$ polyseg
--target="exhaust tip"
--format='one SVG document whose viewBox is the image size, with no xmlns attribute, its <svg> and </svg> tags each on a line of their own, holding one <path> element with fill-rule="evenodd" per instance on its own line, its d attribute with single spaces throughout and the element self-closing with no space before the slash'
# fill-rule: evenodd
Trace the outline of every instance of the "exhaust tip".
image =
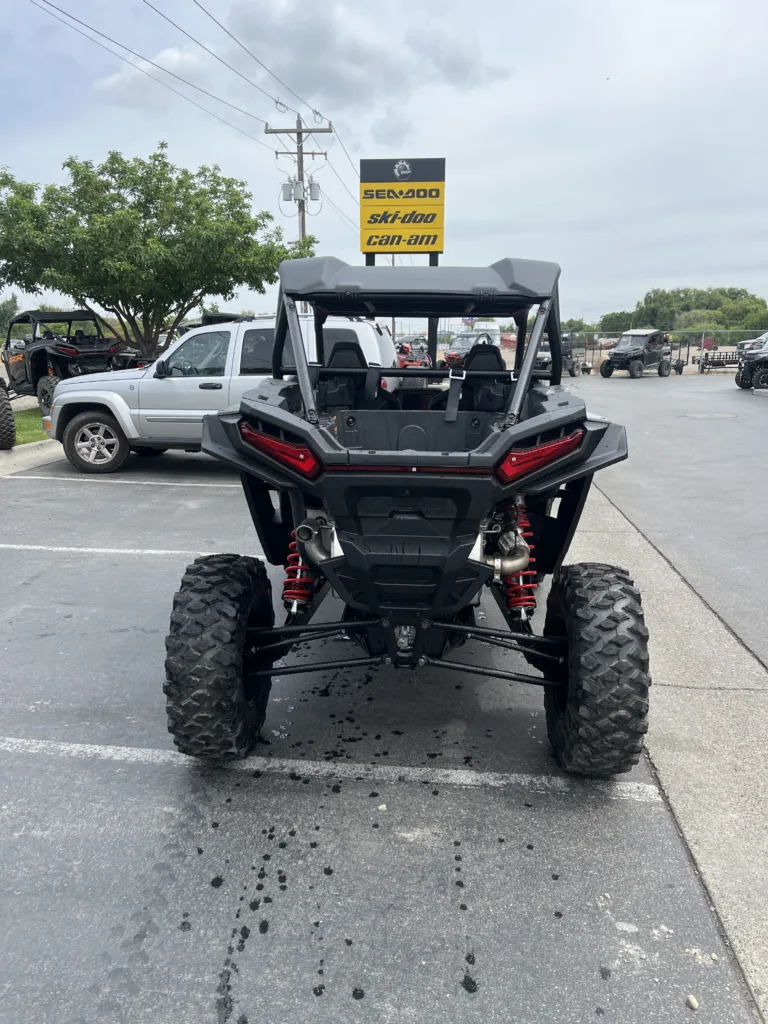
<svg viewBox="0 0 768 1024">
<path fill-rule="evenodd" d="M 315 531 L 313 527 L 306 523 L 302 523 L 296 529 L 295 534 L 297 539 L 305 543 L 311 541 L 315 535 Z"/>
</svg>

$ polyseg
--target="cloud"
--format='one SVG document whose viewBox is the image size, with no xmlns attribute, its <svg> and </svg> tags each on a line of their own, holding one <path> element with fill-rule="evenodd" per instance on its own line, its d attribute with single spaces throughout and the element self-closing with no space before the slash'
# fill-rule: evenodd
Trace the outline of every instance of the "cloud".
<svg viewBox="0 0 768 1024">
<path fill-rule="evenodd" d="M 493 62 L 466 60 L 466 45 L 472 46 L 473 33 L 457 20 L 453 30 L 434 22 L 434 5 L 424 5 L 422 13 L 432 11 L 425 25 L 414 26 L 414 8 L 389 0 L 388 4 L 367 7 L 358 3 L 317 0 L 286 0 L 282 4 L 269 0 L 238 0 L 231 9 L 228 26 L 248 47 L 268 56 L 270 68 L 302 96 L 322 109 L 345 111 L 368 108 L 372 102 L 392 106 L 425 84 L 436 83 L 453 88 L 474 88 L 508 74 L 502 66 Z M 259 83 L 270 86 L 287 104 L 296 105 L 296 98 L 264 74 Z"/>
<path fill-rule="evenodd" d="M 131 58 L 136 67 L 121 61 L 119 69 L 115 73 L 96 79 L 93 83 L 94 91 L 109 102 L 126 107 L 142 109 L 148 105 L 169 107 L 173 101 L 170 93 L 151 81 L 144 71 L 182 91 L 195 95 L 195 91 L 188 89 L 171 76 L 167 76 L 147 61 Z M 201 51 L 172 46 L 162 50 L 149 58 L 153 63 L 203 87 L 209 75 Z"/>
</svg>

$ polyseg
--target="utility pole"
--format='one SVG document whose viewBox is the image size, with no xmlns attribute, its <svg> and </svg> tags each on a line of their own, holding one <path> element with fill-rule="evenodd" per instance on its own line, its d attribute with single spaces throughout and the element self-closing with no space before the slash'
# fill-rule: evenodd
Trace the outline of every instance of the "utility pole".
<svg viewBox="0 0 768 1024">
<path fill-rule="evenodd" d="M 303 123 L 301 117 L 297 115 L 295 127 L 287 128 L 271 128 L 268 124 L 264 128 L 265 134 L 286 135 L 293 135 L 296 139 L 296 149 L 288 151 L 277 151 L 276 156 L 285 155 L 295 158 L 297 162 L 297 175 L 298 195 L 294 197 L 298 205 L 299 225 L 299 239 L 303 240 L 306 235 L 306 205 L 304 169 L 304 156 L 327 156 L 326 152 L 309 151 L 305 153 L 304 144 L 306 135 L 335 132 L 331 123 L 328 127 L 313 128 L 309 129 Z"/>
</svg>

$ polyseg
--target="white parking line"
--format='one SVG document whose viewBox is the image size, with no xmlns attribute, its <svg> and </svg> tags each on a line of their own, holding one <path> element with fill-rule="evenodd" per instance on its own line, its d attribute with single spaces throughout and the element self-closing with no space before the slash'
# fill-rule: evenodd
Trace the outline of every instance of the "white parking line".
<svg viewBox="0 0 768 1024">
<path fill-rule="evenodd" d="M 108 555 L 136 555 L 179 556 L 196 557 L 210 554 L 214 552 L 167 549 L 138 549 L 55 546 L 23 544 L 0 543 L 0 550 L 36 551 L 42 552 Z"/>
<path fill-rule="evenodd" d="M 475 788 L 503 788 L 548 795 L 578 795 L 655 804 L 663 802 L 659 790 L 652 784 L 623 781 L 602 781 L 533 774 L 482 772 L 459 769 L 418 768 L 389 765 L 372 765 L 349 762 L 336 763 L 272 758 L 252 757 L 241 761 L 228 762 L 220 766 L 230 770 L 253 773 L 284 774 L 301 778 L 342 779 L 383 783 L 423 783 Z M 8 737 L 0 737 L 0 753 L 36 754 L 85 760 L 101 760 L 144 764 L 169 765 L 184 768 L 201 767 L 201 762 L 172 751 L 104 745 L 82 744 Z"/>
<path fill-rule="evenodd" d="M 90 483 L 102 485 L 124 485 L 174 487 L 209 488 L 217 489 L 241 489 L 241 483 L 220 483 L 168 481 L 152 480 L 131 478 L 127 479 L 106 479 L 96 476 L 87 476 L 28 475 L 14 474 L 12 475 L 0 476 L 0 480 L 39 481 L 45 481 L 49 483 L 72 483 L 83 484 Z"/>
</svg>

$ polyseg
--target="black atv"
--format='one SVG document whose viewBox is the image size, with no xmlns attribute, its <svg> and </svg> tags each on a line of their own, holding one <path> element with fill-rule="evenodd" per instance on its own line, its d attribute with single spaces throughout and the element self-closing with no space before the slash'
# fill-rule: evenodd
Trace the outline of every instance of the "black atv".
<svg viewBox="0 0 768 1024">
<path fill-rule="evenodd" d="M 560 385 L 562 365 L 556 295 L 560 268 L 552 263 L 506 259 L 486 268 L 398 268 L 348 265 L 331 257 L 283 262 L 271 377 L 243 399 L 239 409 L 204 419 L 203 450 L 239 472 L 256 532 L 268 563 L 284 566 L 283 621 L 277 626 L 270 584 L 263 561 L 235 554 L 206 555 L 189 564 L 174 602 L 167 648 L 165 691 L 170 731 L 180 751 L 210 760 L 247 756 L 264 722 L 272 676 L 377 666 L 478 675 L 543 687 L 549 741 L 564 770 L 598 777 L 629 771 L 639 760 L 647 725 L 649 686 L 647 636 L 639 593 L 626 570 L 605 564 L 563 564 L 595 472 L 628 456 L 624 427 L 588 417 L 584 402 Z M 326 316 L 456 317 L 472 313 L 525 318 L 533 305 L 539 307 L 529 343 L 517 349 L 514 368 L 506 369 L 497 346 L 478 344 L 458 369 L 369 367 L 356 341 L 325 346 L 322 327 Z M 521 672 L 518 667 L 481 668 L 471 657 L 448 657 L 470 639 L 522 654 L 537 674 Z M 297 310 L 300 300 L 314 309 L 317 362 L 308 366 Z M 325 660 L 321 649 L 331 636 L 355 642 L 360 652 L 349 660 Z M 276 667 L 296 644 L 320 643 L 316 660 Z M 542 636 L 532 629 L 538 588 L 552 575 Z M 386 374 L 429 379 L 422 389 L 382 390 L 381 377 Z M 338 622 L 317 615 L 320 603 L 333 592 L 345 605 Z M 492 597 L 499 609 L 498 626 L 478 624 L 482 596 Z M 551 368 L 534 370 L 545 325 L 549 328 Z M 290 344 L 296 368 L 287 369 Z"/>
<path fill-rule="evenodd" d="M 17 395 L 36 395 L 43 416 L 49 413 L 55 387 L 59 380 L 78 375 L 108 371 L 113 358 L 122 345 L 117 338 L 104 338 L 97 317 L 85 310 L 47 312 L 39 310 L 30 310 L 17 315 L 10 320 L 2 357 L 8 375 L 10 386 Z"/>
<path fill-rule="evenodd" d="M 662 331 L 651 329 L 631 329 L 622 334 L 617 345 L 609 351 L 608 359 L 600 365 L 600 375 L 606 378 L 610 377 L 615 370 L 626 370 L 631 378 L 636 379 L 642 377 L 645 371 L 655 369 L 660 377 L 669 377 L 672 368 L 671 349 L 668 335 Z"/>
<path fill-rule="evenodd" d="M 735 382 L 738 387 L 747 390 L 752 388 L 759 389 L 768 389 L 768 333 L 767 333 L 760 348 L 747 349 L 741 352 L 737 371 L 735 377 Z"/>
</svg>

